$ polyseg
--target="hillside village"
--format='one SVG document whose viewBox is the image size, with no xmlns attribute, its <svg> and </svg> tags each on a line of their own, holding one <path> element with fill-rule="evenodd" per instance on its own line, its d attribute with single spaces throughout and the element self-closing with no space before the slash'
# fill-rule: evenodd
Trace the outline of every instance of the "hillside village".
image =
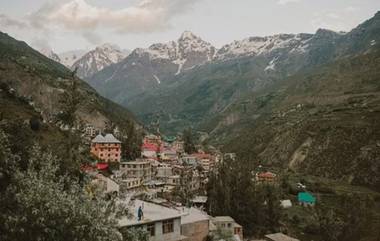
<svg viewBox="0 0 380 241">
<path fill-rule="evenodd" d="M 380 10 L 380 0 L 304 1 L 300 0 L 242 1 L 136 0 L 132 1 L 48 0 L 15 0 L 10 3 L 0 0 L 0 241 L 321 241 L 380 241 Z"/>
<path fill-rule="evenodd" d="M 123 150 L 121 141 L 116 138 L 121 136 L 116 127 L 115 132 L 103 135 L 93 128 L 87 127 L 84 138 L 91 139 L 89 149 L 95 161 L 91 164 L 82 166 L 82 170 L 92 178 L 91 185 L 103 195 L 126 205 L 130 214 L 119 219 L 120 230 L 137 229 L 145 230 L 149 235 L 149 240 L 154 241 L 164 240 L 169 241 L 186 240 L 193 241 L 216 240 L 247 240 L 244 236 L 243 227 L 230 216 L 212 216 L 207 213 L 207 185 L 210 173 L 217 173 L 217 167 L 226 159 L 236 159 L 236 153 L 222 153 L 215 148 L 205 152 L 200 145 L 195 152 L 190 154 L 185 152 L 184 143 L 181 136 L 175 137 L 161 137 L 160 135 L 148 134 L 144 136 L 141 146 L 141 156 L 133 160 L 124 160 L 121 153 L 129 150 Z M 252 175 L 257 185 L 278 185 L 280 179 L 274 172 L 266 171 L 259 167 L 257 172 Z M 298 204 L 302 206 L 314 206 L 316 199 L 310 192 L 300 191 L 298 195 Z M 267 234 L 265 239 L 274 241 L 285 240 L 296 240 L 282 233 Z M 292 207 L 292 200 L 282 200 L 278 205 L 285 209 Z M 297 186 L 302 190 L 306 189 L 305 185 L 298 182 Z"/>
</svg>

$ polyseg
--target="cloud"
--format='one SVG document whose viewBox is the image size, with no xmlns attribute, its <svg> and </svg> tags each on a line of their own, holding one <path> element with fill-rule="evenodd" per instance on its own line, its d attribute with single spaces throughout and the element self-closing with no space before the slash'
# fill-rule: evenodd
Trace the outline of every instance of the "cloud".
<svg viewBox="0 0 380 241">
<path fill-rule="evenodd" d="M 94 45 L 98 45 L 102 43 L 103 41 L 101 37 L 97 33 L 93 32 L 89 31 L 91 32 L 84 32 L 82 33 L 82 37 L 88 41 L 90 43 Z"/>
<path fill-rule="evenodd" d="M 312 26 L 315 30 L 319 28 L 323 28 L 332 30 L 337 31 L 348 31 L 350 30 L 357 25 L 357 22 L 355 14 L 356 13 L 358 9 L 350 6 L 350 7 L 335 11 L 326 11 L 318 12 L 314 13 L 311 23 Z"/>
<path fill-rule="evenodd" d="M 302 0 L 278 0 L 277 3 L 277 4 L 282 5 L 286 5 L 286 4 L 299 2 Z"/>
<path fill-rule="evenodd" d="M 33 27 L 43 29 L 50 28 L 57 26 L 65 28 L 66 30 L 84 33 L 88 36 L 88 33 L 99 28 L 105 28 L 120 33 L 142 33 L 158 31 L 170 27 L 170 21 L 174 16 L 187 11 L 197 0 L 141 0 L 136 4 L 132 6 L 116 10 L 103 7 L 94 6 L 90 4 L 85 0 L 72 0 L 66 3 L 54 4 L 46 4 L 37 11 L 29 15 L 28 19 Z"/>
<path fill-rule="evenodd" d="M 0 26 L 5 27 L 14 27 L 20 29 L 22 29 L 27 28 L 27 24 L 25 22 L 10 18 L 10 17 L 4 14 L 0 14 Z"/>
</svg>

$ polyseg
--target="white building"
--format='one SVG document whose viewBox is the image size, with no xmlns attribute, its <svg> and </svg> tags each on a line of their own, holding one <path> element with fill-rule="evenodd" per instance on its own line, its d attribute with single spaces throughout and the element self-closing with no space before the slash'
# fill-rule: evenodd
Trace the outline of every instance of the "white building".
<svg viewBox="0 0 380 241">
<path fill-rule="evenodd" d="M 120 169 L 122 173 L 127 177 L 125 178 L 140 178 L 143 182 L 151 180 L 152 174 L 152 170 L 151 163 L 148 161 L 134 161 L 130 162 L 122 162 L 120 166 Z"/>
<path fill-rule="evenodd" d="M 186 237 L 181 235 L 181 218 L 182 214 L 180 210 L 173 209 L 152 203 L 147 202 L 139 200 L 135 200 L 128 204 L 129 210 L 131 210 L 132 214 L 131 216 L 125 217 L 119 221 L 119 225 L 120 229 L 136 227 L 137 228 L 142 228 L 145 230 L 147 230 L 150 236 L 149 241 L 175 241 L 186 240 Z M 138 216 L 137 213 L 140 206 L 143 211 L 143 216 L 141 220 L 138 220 Z"/>
</svg>

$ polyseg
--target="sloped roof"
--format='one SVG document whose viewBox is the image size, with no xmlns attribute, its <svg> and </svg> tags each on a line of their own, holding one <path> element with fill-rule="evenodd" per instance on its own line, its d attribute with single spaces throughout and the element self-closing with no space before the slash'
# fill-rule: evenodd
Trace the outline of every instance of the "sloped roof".
<svg viewBox="0 0 380 241">
<path fill-rule="evenodd" d="M 104 136 L 103 136 L 100 134 L 96 136 L 92 141 L 92 143 L 121 143 L 120 141 L 113 136 L 113 134 L 107 134 Z"/>
<path fill-rule="evenodd" d="M 111 143 L 121 143 L 119 140 L 115 138 L 113 134 L 106 134 L 105 139 L 106 142 Z"/>
<path fill-rule="evenodd" d="M 106 140 L 105 139 L 101 134 L 97 135 L 92 141 L 94 143 L 102 143 Z"/>
</svg>

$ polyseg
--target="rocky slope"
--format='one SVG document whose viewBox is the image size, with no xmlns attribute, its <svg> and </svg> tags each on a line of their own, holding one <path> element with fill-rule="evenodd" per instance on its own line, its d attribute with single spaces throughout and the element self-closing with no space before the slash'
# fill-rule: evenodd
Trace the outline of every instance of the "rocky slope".
<svg viewBox="0 0 380 241">
<path fill-rule="evenodd" d="M 11 93 L 17 99 L 23 103 L 29 105 L 39 117 L 43 123 L 48 123 L 62 128 L 66 123 L 61 119 L 63 110 L 67 109 L 68 101 L 74 97 L 77 101 L 75 112 L 76 121 L 75 126 L 80 127 L 86 124 L 91 124 L 98 128 L 104 128 L 106 122 L 113 122 L 122 128 L 133 121 L 133 115 L 125 109 L 100 96 L 96 91 L 83 81 L 75 77 L 73 77 L 71 71 L 62 65 L 48 58 L 29 47 L 26 43 L 16 40 L 4 33 L 0 33 L 0 83 L 4 91 Z M 11 107 L 7 108 L 3 107 L 9 111 L 14 111 Z M 8 113 L 4 112 L 1 114 L 6 117 Z"/>
<path fill-rule="evenodd" d="M 98 47 L 84 55 L 79 59 L 72 64 L 71 69 L 77 69 L 77 75 L 81 78 L 85 78 L 85 80 L 106 67 L 119 62 L 125 57 L 125 53 L 117 46 L 109 44 L 105 44 Z"/>
<path fill-rule="evenodd" d="M 215 55 L 216 49 L 209 43 L 204 41 L 193 33 L 186 31 L 180 37 L 177 41 L 173 41 L 166 43 L 153 44 L 148 49 L 135 49 L 129 56 L 119 63 L 111 66 L 96 74 L 90 78 L 89 83 L 102 93 L 105 96 L 113 96 L 112 100 L 116 100 L 120 103 L 127 103 L 131 99 L 146 91 L 154 91 L 158 86 L 168 84 L 180 74 L 197 66 L 211 61 Z"/>
<path fill-rule="evenodd" d="M 125 102 L 119 99 L 114 99 L 128 107 L 147 123 L 158 116 L 162 117 L 163 129 L 175 132 L 180 130 L 189 125 L 197 127 L 203 127 L 207 131 L 213 131 L 208 123 L 223 116 L 224 111 L 231 106 L 236 106 L 238 101 L 250 94 L 263 90 L 282 81 L 288 77 L 298 73 L 310 71 L 316 67 L 345 57 L 372 51 L 380 40 L 379 31 L 380 14 L 376 14 L 376 16 L 360 25 L 349 33 L 339 33 L 323 29 L 318 30 L 315 34 L 279 35 L 261 38 L 251 38 L 230 44 L 217 51 L 214 61 L 198 66 L 177 76 L 167 84 L 158 86 L 154 91 L 146 91 L 142 94 Z M 229 116 L 228 122 L 236 121 L 234 116 Z M 210 125 L 215 127 L 218 123 Z"/>
<path fill-rule="evenodd" d="M 367 53 L 341 59 L 315 69 L 306 73 L 301 73 L 288 78 L 284 82 L 259 93 L 249 95 L 224 112 L 222 119 L 216 120 L 210 126 L 220 123 L 213 130 L 212 136 L 221 142 L 228 140 L 224 145 L 226 151 L 237 152 L 242 157 L 251 159 L 256 164 L 276 166 L 285 169 L 290 169 L 296 172 L 334 179 L 357 185 L 365 185 L 380 191 L 379 167 L 380 145 L 380 48 Z"/>
</svg>

